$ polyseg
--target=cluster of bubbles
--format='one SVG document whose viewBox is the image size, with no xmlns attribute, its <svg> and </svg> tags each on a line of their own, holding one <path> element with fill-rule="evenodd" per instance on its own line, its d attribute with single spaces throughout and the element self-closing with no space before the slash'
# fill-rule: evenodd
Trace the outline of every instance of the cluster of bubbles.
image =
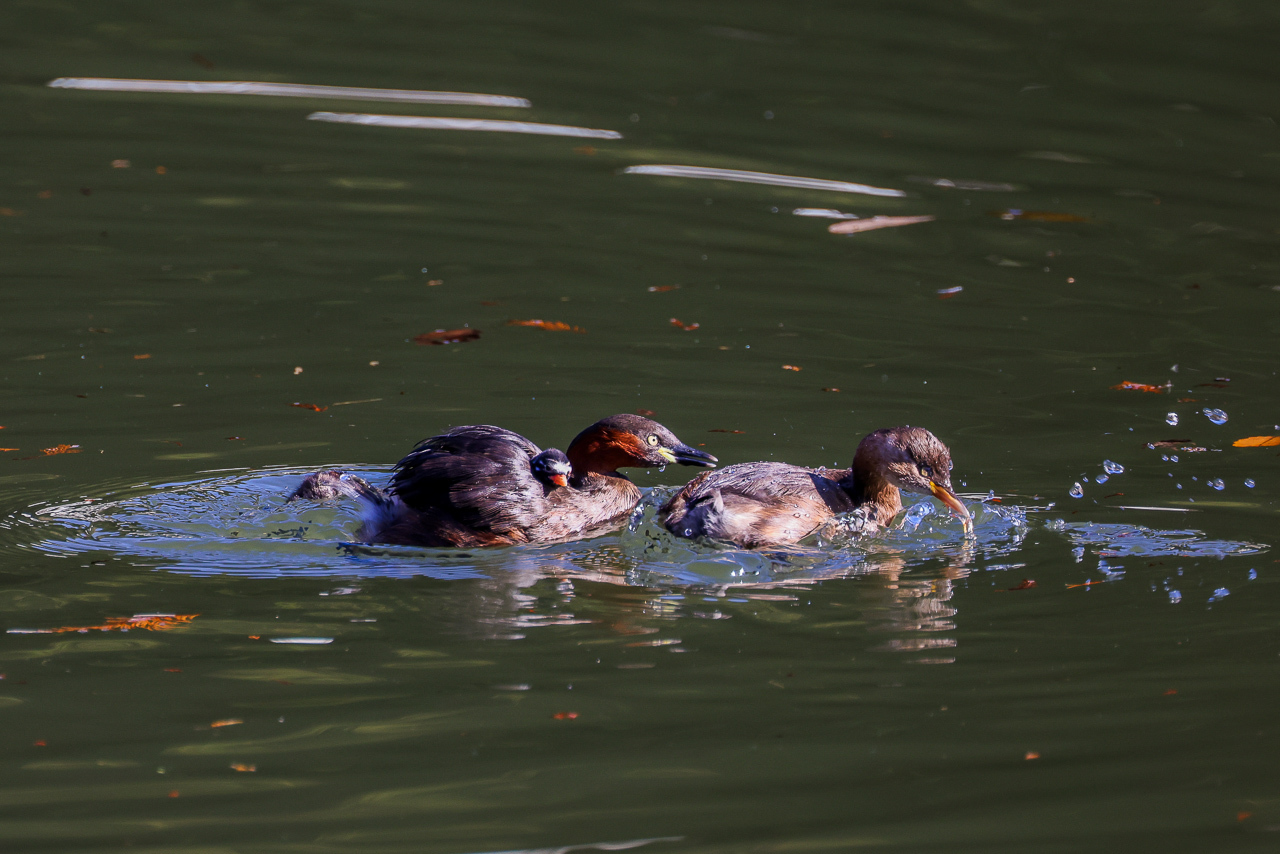
<svg viewBox="0 0 1280 854">
<path fill-rule="evenodd" d="M 1108 459 L 1103 461 L 1102 466 L 1103 472 L 1096 475 L 1094 479 L 1096 483 L 1101 484 L 1106 483 L 1111 476 L 1123 473 L 1125 469 L 1123 465 Z M 1069 490 L 1069 494 L 1074 498 L 1081 498 L 1084 494 L 1084 489 L 1081 483 L 1077 481 L 1073 485 Z"/>
</svg>

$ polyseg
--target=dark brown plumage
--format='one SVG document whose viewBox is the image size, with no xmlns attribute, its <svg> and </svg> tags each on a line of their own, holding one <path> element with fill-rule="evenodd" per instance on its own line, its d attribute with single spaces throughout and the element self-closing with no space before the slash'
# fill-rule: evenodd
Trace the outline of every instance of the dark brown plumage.
<svg viewBox="0 0 1280 854">
<path fill-rule="evenodd" d="M 610 531 L 629 515 L 641 498 L 640 490 L 616 469 L 624 467 L 654 467 L 674 463 L 706 466 L 715 463 L 715 457 L 684 445 L 664 426 L 640 416 L 618 415 L 600 421 L 578 434 L 565 454 L 555 450 L 543 451 L 518 433 L 487 425 L 465 426 L 425 440 L 396 465 L 385 493 L 354 477 L 337 472 L 322 472 L 308 477 L 292 497 L 324 499 L 341 493 L 359 499 L 364 507 L 365 522 L 357 537 L 363 542 L 407 545 L 469 547 L 567 541 Z"/>
<path fill-rule="evenodd" d="M 662 507 L 658 516 L 672 533 L 689 538 L 705 537 L 748 547 L 784 545 L 800 541 L 838 514 L 863 509 L 872 525 L 886 526 L 902 508 L 900 491 L 936 496 L 961 517 L 968 534 L 972 525 L 969 513 L 955 495 L 950 482 L 951 459 L 949 449 L 927 429 L 905 426 L 875 431 L 860 442 L 850 469 L 818 470 L 776 462 L 757 462 L 734 465 L 696 477 Z"/>
</svg>

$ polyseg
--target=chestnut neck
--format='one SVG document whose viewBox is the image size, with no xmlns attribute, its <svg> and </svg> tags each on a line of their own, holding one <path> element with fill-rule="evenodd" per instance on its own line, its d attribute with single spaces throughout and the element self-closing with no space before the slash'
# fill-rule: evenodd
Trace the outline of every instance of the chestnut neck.
<svg viewBox="0 0 1280 854">
<path fill-rule="evenodd" d="M 638 445 L 638 439 L 631 434 L 605 429 L 597 429 L 581 434 L 571 443 L 566 452 L 572 468 L 572 480 L 578 481 L 591 474 L 624 478 L 616 469 L 626 466 L 635 466 L 638 455 L 628 448 Z"/>
</svg>

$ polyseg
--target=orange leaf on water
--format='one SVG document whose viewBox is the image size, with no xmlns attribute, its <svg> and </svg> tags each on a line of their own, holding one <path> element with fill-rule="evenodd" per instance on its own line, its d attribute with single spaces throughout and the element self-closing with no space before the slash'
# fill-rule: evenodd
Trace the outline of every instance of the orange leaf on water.
<svg viewBox="0 0 1280 854">
<path fill-rule="evenodd" d="M 934 221 L 937 217 L 930 215 L 922 216 L 876 216 L 864 219 L 845 220 L 828 226 L 828 231 L 833 234 L 850 234 L 885 228 L 889 228 Z"/>
<path fill-rule="evenodd" d="M 824 392 L 833 392 L 837 393 L 840 392 L 840 388 L 830 387 L 823 387 L 821 390 Z"/>
<path fill-rule="evenodd" d="M 783 370 L 794 371 L 801 371 L 802 369 L 801 367 L 792 365 L 783 365 L 782 368 Z"/>
<path fill-rule="evenodd" d="M 442 345 L 456 343 L 463 343 L 477 340 L 480 336 L 480 330 L 468 328 L 460 329 L 438 329 L 432 332 L 420 334 L 414 337 L 415 343 L 419 345 Z"/>
<path fill-rule="evenodd" d="M 38 746 L 42 747 L 47 746 L 47 742 L 44 740 L 38 740 L 33 742 L 33 746 Z"/>
<path fill-rule="evenodd" d="M 60 444 L 50 448 L 41 449 L 40 454 L 48 456 L 63 454 L 73 454 L 80 453 L 79 445 L 65 444 Z"/>
<path fill-rule="evenodd" d="M 142 354 L 135 354 L 132 359 L 139 360 L 151 359 L 151 354 L 147 353 Z"/>
<path fill-rule="evenodd" d="M 1163 695 L 1166 696 L 1176 695 L 1178 693 L 1177 689 L 1169 689 L 1165 691 L 1164 690 Z"/>
<path fill-rule="evenodd" d="M 539 328 L 549 331 L 568 331 L 580 334 L 585 334 L 586 330 L 560 321 L 547 321 L 540 319 L 535 319 L 523 320 L 513 319 L 507 321 L 507 325 L 512 326 L 521 326 Z"/>
<path fill-rule="evenodd" d="M 1035 588 L 1038 584 L 1033 580 L 1029 579 L 1025 579 L 1018 585 L 1007 590 L 1012 591 L 1025 590 Z"/>
<path fill-rule="evenodd" d="M 210 725 L 211 728 L 217 728 L 238 725 L 245 723 L 242 719 L 222 719 L 212 722 Z"/>
<path fill-rule="evenodd" d="M 1280 445 L 1280 436 L 1253 436 L 1240 439 L 1233 442 L 1233 447 L 1270 447 Z"/>
<path fill-rule="evenodd" d="M 65 626 L 50 629 L 10 630 L 11 633 L 35 634 L 60 633 L 86 633 L 92 631 L 127 631 L 135 629 L 158 631 L 167 630 L 191 622 L 198 614 L 181 615 L 177 614 L 143 614 L 125 618 L 118 617 L 108 618 L 105 623 L 98 625 Z"/>
<path fill-rule="evenodd" d="M 232 763 L 230 766 L 232 770 L 239 772 L 256 772 L 256 765 L 241 763 Z"/>
<path fill-rule="evenodd" d="M 1083 583 L 1075 584 L 1066 584 L 1067 589 L 1072 589 L 1086 587 L 1106 583 L 1105 580 L 1097 580 L 1095 581 L 1087 581 Z"/>
<path fill-rule="evenodd" d="M 167 797 L 172 798 L 177 798 L 180 796 L 180 792 L 177 790 L 172 790 L 167 793 Z"/>
<path fill-rule="evenodd" d="M 1040 753 L 1032 751 L 1027 751 L 1024 756 L 1024 760 L 1030 761 L 1031 760 L 1035 760 L 1040 758 Z"/>
<path fill-rule="evenodd" d="M 1164 393 L 1171 384 L 1167 384 L 1163 386 L 1146 384 L 1129 381 L 1122 381 L 1121 383 L 1111 386 L 1112 389 L 1119 390 L 1129 390 L 1140 391 L 1150 393 Z"/>
<path fill-rule="evenodd" d="M 649 286 L 646 290 L 651 293 L 672 291 L 681 287 L 682 286 L 678 284 L 671 285 Z"/>
<path fill-rule="evenodd" d="M 553 715 L 554 720 L 571 720 L 576 719 L 579 715 L 575 712 L 558 712 Z"/>
<path fill-rule="evenodd" d="M 295 402 L 290 404 L 290 406 L 300 408 L 306 409 L 317 412 L 322 412 L 328 409 L 328 406 L 320 406 L 310 403 Z"/>
<path fill-rule="evenodd" d="M 669 322 L 672 325 L 686 332 L 695 330 L 700 328 L 700 323 L 697 322 L 689 324 L 684 323 L 676 318 L 671 318 Z"/>
<path fill-rule="evenodd" d="M 1237 822 L 1242 822 L 1253 816 L 1253 813 L 1246 811 L 1238 811 L 1236 817 Z"/>
<path fill-rule="evenodd" d="M 0 448 L 0 452 L 18 451 L 21 449 L 19 448 Z"/>
</svg>

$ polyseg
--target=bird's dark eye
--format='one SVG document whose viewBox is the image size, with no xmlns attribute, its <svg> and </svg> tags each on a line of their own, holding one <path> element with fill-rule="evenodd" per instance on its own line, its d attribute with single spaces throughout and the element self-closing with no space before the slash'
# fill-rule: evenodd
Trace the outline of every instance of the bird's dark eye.
<svg viewBox="0 0 1280 854">
<path fill-rule="evenodd" d="M 933 476 L 933 470 L 929 465 L 925 464 L 921 464 L 919 468 L 920 472 L 923 477 L 931 479 Z"/>
<path fill-rule="evenodd" d="M 647 440 L 650 445 L 655 446 L 659 444 L 659 439 L 655 434 L 649 435 Z"/>
</svg>

